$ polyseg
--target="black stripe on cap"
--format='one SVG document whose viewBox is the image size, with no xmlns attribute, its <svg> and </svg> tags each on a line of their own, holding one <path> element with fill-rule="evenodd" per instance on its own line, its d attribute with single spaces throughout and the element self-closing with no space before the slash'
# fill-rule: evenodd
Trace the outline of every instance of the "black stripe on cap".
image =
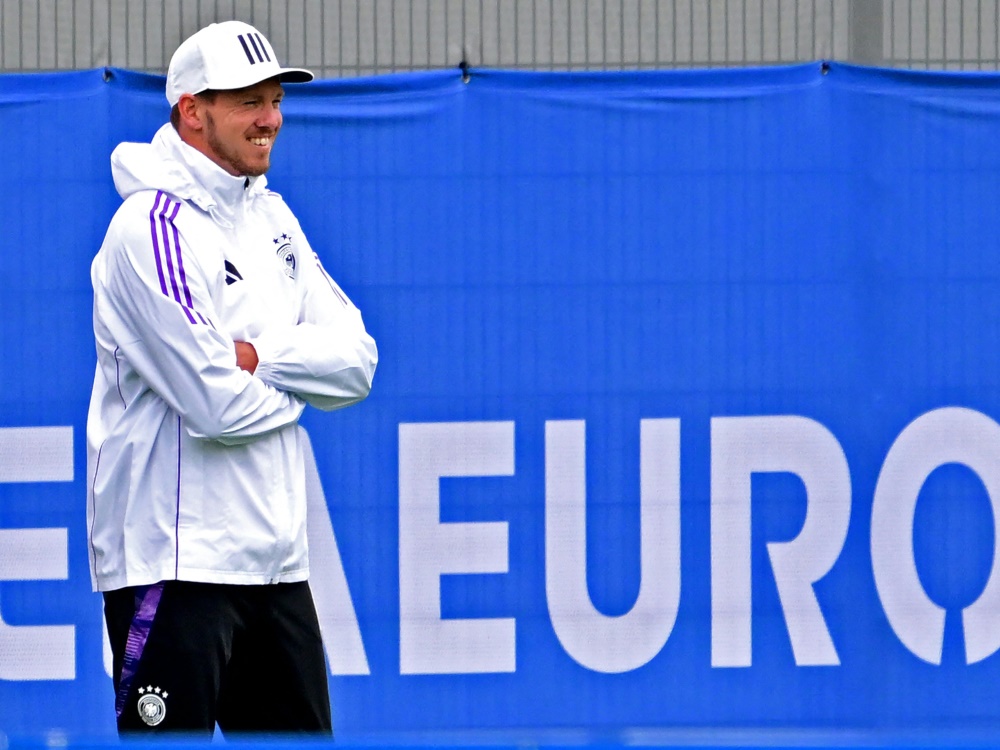
<svg viewBox="0 0 1000 750">
<path fill-rule="evenodd" d="M 259 44 L 259 47 L 267 61 L 270 62 L 271 60 L 267 50 L 267 46 L 264 41 L 259 34 L 254 34 Z"/>
<path fill-rule="evenodd" d="M 255 52 L 259 61 L 264 63 L 264 58 L 252 34 L 248 34 L 249 41 Z"/>
<path fill-rule="evenodd" d="M 242 34 L 238 36 L 240 43 L 243 48 L 248 60 L 252 66 L 256 62 L 254 59 L 243 35 Z"/>
</svg>

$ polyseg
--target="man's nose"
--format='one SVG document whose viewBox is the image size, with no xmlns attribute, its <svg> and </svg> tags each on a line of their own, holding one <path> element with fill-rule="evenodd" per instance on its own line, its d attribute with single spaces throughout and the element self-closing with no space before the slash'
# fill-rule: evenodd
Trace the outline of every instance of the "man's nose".
<svg viewBox="0 0 1000 750">
<path fill-rule="evenodd" d="M 267 107 L 262 112 L 256 123 L 259 128 L 276 129 L 280 127 L 282 120 L 282 116 L 279 108 L 275 107 Z"/>
</svg>

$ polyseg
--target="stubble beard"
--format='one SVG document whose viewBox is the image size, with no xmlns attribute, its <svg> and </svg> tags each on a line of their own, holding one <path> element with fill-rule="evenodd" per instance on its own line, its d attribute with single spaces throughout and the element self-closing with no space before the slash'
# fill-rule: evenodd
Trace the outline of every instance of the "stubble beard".
<svg viewBox="0 0 1000 750">
<path fill-rule="evenodd" d="M 235 170 L 239 176 L 257 177 L 265 174 L 269 168 L 269 155 L 263 166 L 252 166 L 248 164 L 232 149 L 222 142 L 217 133 L 214 120 L 210 113 L 206 111 L 206 138 L 208 146 L 217 156 L 221 160 Z"/>
</svg>

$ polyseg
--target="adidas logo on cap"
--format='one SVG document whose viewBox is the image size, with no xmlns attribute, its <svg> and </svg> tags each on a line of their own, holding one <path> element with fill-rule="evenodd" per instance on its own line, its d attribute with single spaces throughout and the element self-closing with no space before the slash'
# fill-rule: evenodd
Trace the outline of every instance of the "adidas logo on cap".
<svg viewBox="0 0 1000 750">
<path fill-rule="evenodd" d="M 167 74 L 166 95 L 171 106 L 175 105 L 183 94 L 196 94 L 208 90 L 229 90 L 243 88 L 277 76 L 281 82 L 297 83 L 314 80 L 313 72 L 300 68 L 285 68 L 280 66 L 272 46 L 262 34 L 251 25 L 238 21 L 228 21 L 209 25 L 185 40 L 176 50 L 170 62 Z"/>
</svg>

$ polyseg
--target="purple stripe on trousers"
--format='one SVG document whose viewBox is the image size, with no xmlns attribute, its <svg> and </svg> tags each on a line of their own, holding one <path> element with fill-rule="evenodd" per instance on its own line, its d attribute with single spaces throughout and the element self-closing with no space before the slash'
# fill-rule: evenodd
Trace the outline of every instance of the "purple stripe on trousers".
<svg viewBox="0 0 1000 750">
<path fill-rule="evenodd" d="M 162 293 L 167 295 L 167 288 L 162 266 L 159 244 L 157 237 L 155 214 L 162 198 L 166 198 L 161 191 L 158 191 L 152 208 L 150 212 L 150 224 L 155 260 Z"/>
<path fill-rule="evenodd" d="M 160 582 L 149 586 L 137 587 L 135 596 L 136 610 L 127 638 L 122 672 L 116 697 L 116 716 L 120 717 L 141 659 L 161 597 L 164 585 Z"/>
</svg>

